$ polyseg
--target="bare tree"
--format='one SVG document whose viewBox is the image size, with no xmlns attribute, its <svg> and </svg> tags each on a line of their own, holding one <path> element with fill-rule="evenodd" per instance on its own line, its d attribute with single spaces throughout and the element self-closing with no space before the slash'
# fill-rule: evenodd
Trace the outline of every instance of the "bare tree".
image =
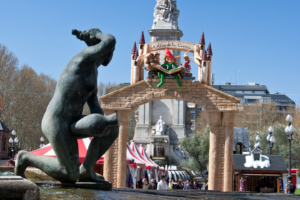
<svg viewBox="0 0 300 200">
<path fill-rule="evenodd" d="M 18 59 L 10 52 L 9 52 L 5 46 L 0 45 L 0 69 L 3 73 L 0 74 L 0 96 L 4 98 L 4 110 L 0 114 L 0 119 L 4 121 L 9 128 L 17 131 L 17 136 L 19 139 L 19 148 L 30 151 L 38 148 L 40 143 L 39 139 L 43 134 L 40 126 L 42 118 L 47 106 L 53 95 L 56 84 L 56 81 L 50 77 L 44 74 L 38 75 L 33 69 L 26 65 L 23 65 L 19 70 L 18 65 Z"/>
</svg>

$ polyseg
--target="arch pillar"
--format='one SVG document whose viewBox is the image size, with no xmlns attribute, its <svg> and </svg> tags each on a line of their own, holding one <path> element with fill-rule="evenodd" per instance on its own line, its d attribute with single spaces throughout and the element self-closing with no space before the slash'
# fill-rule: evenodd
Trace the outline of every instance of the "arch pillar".
<svg viewBox="0 0 300 200">
<path fill-rule="evenodd" d="M 224 112 L 223 115 L 224 126 L 225 132 L 225 137 L 224 156 L 224 182 L 223 188 L 225 192 L 228 191 L 232 191 L 232 185 L 233 179 L 232 181 L 233 175 L 233 132 L 234 126 L 235 112 Z"/>
<path fill-rule="evenodd" d="M 127 144 L 128 124 L 129 116 L 130 112 L 129 111 L 119 110 L 117 112 L 117 116 L 119 127 L 118 146 L 118 155 L 117 174 L 117 187 L 126 187 L 126 160 Z"/>
<path fill-rule="evenodd" d="M 220 155 L 219 154 L 219 143 L 220 143 L 219 139 L 221 123 L 221 112 L 208 112 L 209 123 L 210 129 L 210 137 L 209 158 L 209 170 L 208 185 L 208 189 L 211 190 L 219 190 L 223 189 L 219 187 L 220 184 L 218 178 L 219 180 L 218 174 L 222 168 L 221 163 L 219 160 Z"/>
<path fill-rule="evenodd" d="M 113 187 L 126 187 L 126 159 L 127 145 L 128 123 L 130 111 L 120 110 L 115 111 L 107 110 L 106 112 L 105 110 L 105 115 L 109 115 L 115 113 L 116 111 L 117 115 L 118 122 L 119 128 L 119 136 L 111 146 L 106 152 L 104 158 L 104 170 L 103 174 L 106 181 L 111 182 Z"/>
</svg>

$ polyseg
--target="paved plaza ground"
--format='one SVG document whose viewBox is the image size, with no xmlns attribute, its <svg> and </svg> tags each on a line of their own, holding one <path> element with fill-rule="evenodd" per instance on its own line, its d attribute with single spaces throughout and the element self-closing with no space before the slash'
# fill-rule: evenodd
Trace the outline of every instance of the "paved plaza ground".
<svg viewBox="0 0 300 200">
<path fill-rule="evenodd" d="M 270 194 L 255 193 L 243 192 L 226 192 L 212 191 L 190 190 L 185 191 L 181 190 L 167 190 L 163 191 L 151 190 L 142 190 L 140 189 L 136 190 L 125 188 L 112 189 L 114 191 L 103 191 L 88 189 L 80 189 L 66 188 L 66 189 L 44 185 L 45 186 L 40 186 L 41 200 L 60 199 L 80 199 L 78 200 L 99 199 L 107 200 L 116 199 L 125 199 L 123 200 L 132 199 L 148 200 L 156 199 L 154 200 L 171 199 L 197 199 L 218 200 L 222 200 L 251 199 L 264 200 L 271 199 L 275 200 L 288 199 L 300 199 L 300 195 L 296 195 L 278 194 L 274 193 Z"/>
</svg>

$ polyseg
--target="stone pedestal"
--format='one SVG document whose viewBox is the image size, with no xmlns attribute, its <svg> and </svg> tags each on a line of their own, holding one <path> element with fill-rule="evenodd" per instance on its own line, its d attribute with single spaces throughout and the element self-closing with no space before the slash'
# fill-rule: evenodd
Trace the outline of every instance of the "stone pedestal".
<svg viewBox="0 0 300 200">
<path fill-rule="evenodd" d="M 36 184 L 26 179 L 24 179 L 20 176 L 0 176 L 0 199 L 14 199 L 35 200 L 39 200 L 40 196 L 39 189 Z"/>
</svg>

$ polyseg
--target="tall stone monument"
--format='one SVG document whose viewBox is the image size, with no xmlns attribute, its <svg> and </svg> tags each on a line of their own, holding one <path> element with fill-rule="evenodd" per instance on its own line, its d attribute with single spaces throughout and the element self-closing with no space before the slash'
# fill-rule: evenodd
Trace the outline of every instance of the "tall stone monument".
<svg viewBox="0 0 300 200">
<path fill-rule="evenodd" d="M 152 27 L 153 28 L 148 31 L 151 37 L 149 42 L 152 42 L 164 40 L 178 40 L 178 42 L 183 35 L 183 34 L 181 30 L 179 30 L 178 23 L 179 11 L 177 8 L 177 1 L 175 0 L 157 0 L 156 3 L 154 10 L 154 19 Z M 174 56 L 175 57 L 179 55 L 180 55 L 180 51 L 176 51 L 175 50 L 171 51 Z M 177 61 L 178 65 L 182 64 L 181 63 L 181 59 L 179 57 Z M 163 58 L 161 55 L 160 62 L 160 63 L 164 63 Z"/>
<path fill-rule="evenodd" d="M 147 153 L 153 158 L 155 158 L 155 148 L 157 141 L 163 141 L 163 140 L 158 140 L 157 137 L 164 138 L 164 152 L 165 158 L 161 158 L 164 162 L 161 164 L 179 164 L 183 158 L 174 153 L 180 139 L 190 133 L 190 128 L 186 128 L 186 108 L 187 102 L 183 100 L 171 99 L 163 99 L 161 100 L 153 101 L 140 106 L 138 110 L 138 116 L 134 139 L 137 144 L 143 144 L 146 148 Z M 180 38 L 184 35 L 178 27 L 179 10 L 177 8 L 176 0 L 157 0 L 154 10 L 154 19 L 152 27 L 153 28 L 148 31 L 151 37 L 150 42 L 170 40 L 176 40 L 180 41 Z M 168 134 L 161 136 L 157 136 L 155 131 L 156 125 L 161 116 L 168 128 Z M 175 57 L 180 55 L 181 51 L 170 50 Z M 160 64 L 164 63 L 163 56 L 160 56 Z M 181 63 L 180 56 L 177 61 L 179 66 Z M 155 140 L 153 139 L 155 134 Z"/>
</svg>

